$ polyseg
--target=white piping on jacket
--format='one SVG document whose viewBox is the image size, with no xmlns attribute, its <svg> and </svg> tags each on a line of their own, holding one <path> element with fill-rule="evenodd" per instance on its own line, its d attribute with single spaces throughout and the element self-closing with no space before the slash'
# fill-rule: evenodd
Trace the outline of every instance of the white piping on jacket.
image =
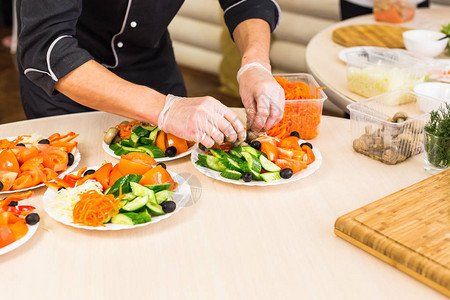
<svg viewBox="0 0 450 300">
<path fill-rule="evenodd" d="M 24 72 L 25 75 L 30 72 L 37 72 L 45 74 L 49 76 L 56 82 L 58 81 L 58 79 L 54 73 L 51 68 L 50 60 L 52 51 L 57 42 L 62 39 L 68 37 L 73 37 L 69 35 L 62 35 L 64 36 L 60 36 L 53 41 L 47 51 L 46 57 L 47 65 L 49 71 L 48 72 L 32 68 L 27 68 Z"/>
<path fill-rule="evenodd" d="M 122 34 L 126 26 L 129 13 L 132 2 L 132 0 L 129 0 L 128 3 L 124 19 L 122 26 L 120 31 L 112 37 L 111 41 L 111 45 L 112 51 L 115 59 L 115 63 L 113 66 L 102 64 L 107 68 L 115 68 L 117 67 L 119 63 L 117 54 L 115 50 L 115 46 L 114 45 L 116 37 L 117 37 Z"/>
<path fill-rule="evenodd" d="M 279 5 L 275 0 L 270 0 L 273 2 L 277 9 L 278 13 L 278 18 L 277 23 L 274 29 L 274 32 L 278 27 L 280 22 L 281 16 L 281 9 Z M 248 0 L 242 0 L 230 6 L 226 9 L 224 11 L 224 15 L 231 9 L 247 1 Z"/>
</svg>

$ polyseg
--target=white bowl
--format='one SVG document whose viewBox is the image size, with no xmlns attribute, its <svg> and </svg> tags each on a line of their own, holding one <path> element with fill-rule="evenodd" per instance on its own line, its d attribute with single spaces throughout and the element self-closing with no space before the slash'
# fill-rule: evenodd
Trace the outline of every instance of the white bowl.
<svg viewBox="0 0 450 300">
<path fill-rule="evenodd" d="M 418 94 L 420 94 L 431 97 L 448 102 L 450 103 L 450 84 L 437 82 L 425 82 L 427 83 L 422 83 L 417 85 L 414 87 L 414 91 Z"/>
<path fill-rule="evenodd" d="M 439 41 L 438 40 L 446 35 L 438 31 L 424 30 L 411 30 L 403 32 L 403 38 L 406 48 L 410 51 L 426 56 L 431 57 L 435 57 L 443 52 L 449 40 L 449 37 Z"/>
</svg>

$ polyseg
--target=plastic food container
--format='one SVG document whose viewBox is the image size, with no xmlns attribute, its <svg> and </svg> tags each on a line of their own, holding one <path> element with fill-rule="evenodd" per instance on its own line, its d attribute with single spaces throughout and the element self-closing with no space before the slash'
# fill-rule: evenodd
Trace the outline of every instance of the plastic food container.
<svg viewBox="0 0 450 300">
<path fill-rule="evenodd" d="M 285 125 L 287 134 L 293 131 L 298 132 L 301 139 L 309 140 L 315 138 L 319 132 L 319 126 L 322 114 L 323 104 L 327 97 L 314 78 L 310 74 L 302 73 L 295 74 L 278 74 L 273 76 L 287 79 L 290 83 L 299 82 L 303 82 L 309 89 L 309 93 L 313 96 L 306 99 L 290 100 L 286 100 L 283 119 L 276 125 L 281 126 Z"/>
<path fill-rule="evenodd" d="M 429 120 L 431 111 L 436 109 L 444 102 L 439 100 L 404 90 L 396 90 L 366 100 L 351 104 L 347 106 L 350 112 L 351 130 L 353 145 L 355 151 L 387 164 L 393 165 L 401 162 L 423 151 L 423 138 L 424 126 Z"/>
<path fill-rule="evenodd" d="M 425 81 L 433 70 L 443 68 L 440 63 L 431 59 L 417 56 L 402 50 L 393 50 L 381 51 L 374 49 L 367 49 L 356 52 L 351 52 L 347 54 L 347 86 L 350 91 L 365 97 L 372 97 L 396 89 L 402 89 L 413 90 L 414 86 Z"/>
</svg>

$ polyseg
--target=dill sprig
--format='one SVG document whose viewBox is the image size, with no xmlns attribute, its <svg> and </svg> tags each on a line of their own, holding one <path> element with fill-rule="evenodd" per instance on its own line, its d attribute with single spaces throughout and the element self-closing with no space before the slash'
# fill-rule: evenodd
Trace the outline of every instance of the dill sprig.
<svg viewBox="0 0 450 300">
<path fill-rule="evenodd" d="M 429 162 L 435 166 L 441 168 L 445 168 L 450 166 L 450 103 L 446 103 L 436 110 L 435 110 L 430 113 L 430 120 L 424 128 L 424 130 L 430 135 L 425 135 L 425 150 Z"/>
</svg>

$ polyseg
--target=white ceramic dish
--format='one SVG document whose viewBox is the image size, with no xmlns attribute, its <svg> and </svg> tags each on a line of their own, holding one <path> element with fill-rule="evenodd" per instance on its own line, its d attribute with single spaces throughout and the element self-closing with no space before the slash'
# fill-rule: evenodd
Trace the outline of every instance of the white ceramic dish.
<svg viewBox="0 0 450 300">
<path fill-rule="evenodd" d="M 431 57 L 435 57 L 443 52 L 450 38 L 445 38 L 442 40 L 437 40 L 445 36 L 445 34 L 437 31 L 425 30 L 408 30 L 403 33 L 403 39 L 407 50 L 426 56 Z"/>
<path fill-rule="evenodd" d="M 81 159 L 81 155 L 78 149 L 77 150 L 74 156 L 74 161 L 72 165 L 65 171 L 59 174 L 58 177 L 61 178 L 70 173 L 77 167 Z M 23 192 L 25 191 L 34 189 L 45 186 L 45 184 L 41 183 L 43 184 L 36 185 L 36 186 L 23 189 L 15 190 L 4 191 L 0 191 L 0 194 L 6 194 L 10 193 Z M 5 138 L 9 140 L 13 140 L 17 137 L 7 137 Z"/>
<path fill-rule="evenodd" d="M 179 184 L 173 196 L 173 200 L 177 205 L 176 209 L 174 212 L 159 216 L 152 217 L 151 222 L 135 225 L 127 225 L 109 224 L 105 224 L 105 226 L 101 226 L 95 227 L 76 224 L 73 223 L 73 220 L 64 217 L 60 217 L 50 208 L 48 204 L 50 200 L 54 198 L 56 194 L 53 190 L 49 189 L 44 193 L 43 200 L 44 209 L 49 216 L 55 220 L 66 225 L 82 229 L 103 231 L 116 230 L 131 229 L 150 225 L 170 217 L 178 212 L 186 205 L 190 198 L 191 194 L 191 190 L 189 185 L 187 181 L 182 177 L 176 173 L 172 171 L 168 171 L 174 180 Z M 88 167 L 88 169 L 93 169 L 95 170 L 99 168 L 99 165 L 94 167 Z"/>
<path fill-rule="evenodd" d="M 435 98 L 440 100 L 445 101 L 450 103 L 450 84 L 446 83 L 438 82 L 426 82 L 416 85 L 414 88 L 414 92 L 427 96 Z"/>
<path fill-rule="evenodd" d="M 319 169 L 322 162 L 322 157 L 320 152 L 314 146 L 313 152 L 315 156 L 315 161 L 312 163 L 305 169 L 295 174 L 289 179 L 282 179 L 270 182 L 258 181 L 244 182 L 242 179 L 238 180 L 233 180 L 222 177 L 219 172 L 213 170 L 205 167 L 200 166 L 194 163 L 198 160 L 198 154 L 206 153 L 198 148 L 193 151 L 191 156 L 191 160 L 194 166 L 198 171 L 207 176 L 217 180 L 225 182 L 239 185 L 252 186 L 267 186 L 284 184 L 296 181 L 306 177 L 312 174 Z"/>
<path fill-rule="evenodd" d="M 186 156 L 192 153 L 197 146 L 197 144 L 196 144 L 191 147 L 185 152 L 180 154 L 173 157 L 171 157 L 155 158 L 156 163 L 157 162 L 163 162 L 175 160 Z M 114 153 L 105 142 L 102 142 L 102 146 L 105 152 L 111 156 L 117 159 L 120 159 L 120 157 L 114 154 Z"/>
<path fill-rule="evenodd" d="M 0 248 L 0 255 L 5 254 L 17 248 L 27 242 L 35 233 L 36 232 L 39 225 L 39 223 L 38 223 L 34 225 L 27 225 L 28 227 L 28 231 L 26 235 L 20 239 L 2 248 Z"/>
</svg>

